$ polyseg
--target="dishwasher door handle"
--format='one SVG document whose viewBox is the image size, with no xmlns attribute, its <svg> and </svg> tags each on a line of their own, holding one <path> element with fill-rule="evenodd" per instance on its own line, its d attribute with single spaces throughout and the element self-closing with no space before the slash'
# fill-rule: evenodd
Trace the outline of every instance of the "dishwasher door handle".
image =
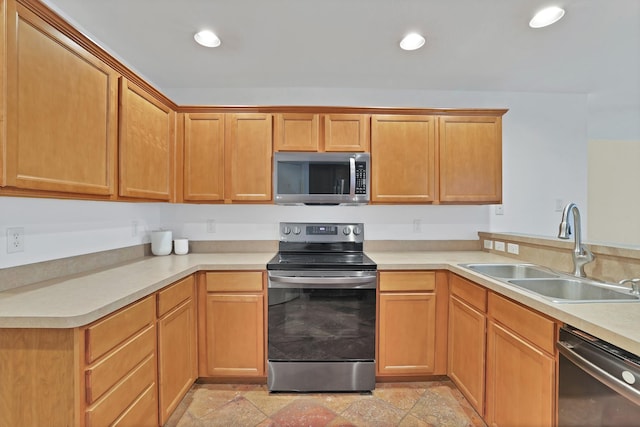
<svg viewBox="0 0 640 427">
<path fill-rule="evenodd" d="M 574 351 L 571 346 L 562 341 L 557 341 L 556 346 L 561 355 L 565 356 L 568 360 L 581 369 L 606 386 L 638 405 L 640 405 L 640 392 L 604 370 L 589 360 Z"/>
</svg>

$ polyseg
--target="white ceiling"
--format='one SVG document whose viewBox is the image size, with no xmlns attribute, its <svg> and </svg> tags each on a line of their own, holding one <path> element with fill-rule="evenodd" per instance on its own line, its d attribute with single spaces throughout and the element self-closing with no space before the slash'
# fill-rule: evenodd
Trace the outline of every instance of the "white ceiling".
<svg viewBox="0 0 640 427">
<path fill-rule="evenodd" d="M 43 0 L 50 6 L 161 90 L 176 88 L 275 88 L 284 87 L 400 89 L 586 93 L 594 94 L 624 107 L 640 107 L 640 0 L 391 0 Z M 528 21 L 536 11 L 550 4 L 558 4 L 566 9 L 566 16 L 554 26 L 535 30 L 528 27 Z M 397 43 L 408 31 L 419 31 L 427 37 L 427 43 L 422 49 L 411 52 L 400 51 Z M 193 33 L 204 28 L 213 29 L 223 41 L 220 48 L 210 49 L 194 44 Z"/>
</svg>

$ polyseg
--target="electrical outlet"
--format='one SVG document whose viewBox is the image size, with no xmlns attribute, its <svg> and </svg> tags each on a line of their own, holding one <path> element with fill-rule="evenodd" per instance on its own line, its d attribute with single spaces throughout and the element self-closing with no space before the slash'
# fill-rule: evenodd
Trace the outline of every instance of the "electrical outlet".
<svg viewBox="0 0 640 427">
<path fill-rule="evenodd" d="M 14 227 L 12 228 L 7 228 L 7 253 L 15 253 L 24 251 L 24 227 Z"/>
<path fill-rule="evenodd" d="M 131 224 L 132 228 L 131 229 L 131 237 L 136 237 L 138 234 L 138 230 L 139 224 L 137 220 L 133 220 Z"/>
<path fill-rule="evenodd" d="M 519 254 L 519 244 L 507 243 L 507 252 L 513 254 Z"/>
<path fill-rule="evenodd" d="M 502 205 L 495 205 L 495 214 L 498 215 L 504 215 L 504 206 Z"/>
<path fill-rule="evenodd" d="M 563 199 L 559 198 L 558 198 L 556 199 L 555 200 L 555 211 L 558 212 L 562 212 L 564 207 L 564 203 Z"/>
<path fill-rule="evenodd" d="M 496 240 L 494 246 L 496 251 L 505 251 L 505 242 L 497 241 Z"/>
<path fill-rule="evenodd" d="M 484 248 L 487 249 L 493 249 L 493 241 L 491 240 L 484 240 Z"/>
<path fill-rule="evenodd" d="M 206 221 L 206 227 L 207 233 L 216 233 L 216 221 L 212 219 L 210 219 Z"/>
<path fill-rule="evenodd" d="M 421 228 L 421 219 L 414 219 L 413 222 L 413 229 L 414 233 L 419 233 L 422 231 Z"/>
</svg>

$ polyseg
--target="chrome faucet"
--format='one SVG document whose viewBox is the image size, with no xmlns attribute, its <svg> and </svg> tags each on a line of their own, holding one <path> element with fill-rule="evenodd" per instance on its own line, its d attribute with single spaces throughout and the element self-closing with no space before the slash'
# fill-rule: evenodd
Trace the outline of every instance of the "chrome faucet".
<svg viewBox="0 0 640 427">
<path fill-rule="evenodd" d="M 632 279 L 624 279 L 620 281 L 619 282 L 620 285 L 624 285 L 628 283 L 631 285 L 631 289 L 630 293 L 636 295 L 640 295 L 640 278 L 634 278 Z"/>
<path fill-rule="evenodd" d="M 594 256 L 586 246 L 582 244 L 581 233 L 581 222 L 579 209 L 575 203 L 569 203 L 564 208 L 560 225 L 559 230 L 558 238 L 565 239 L 569 239 L 572 232 L 574 236 L 575 246 L 572 254 L 573 258 L 574 269 L 573 274 L 578 277 L 587 277 L 587 276 L 584 270 L 584 265 L 594 260 Z M 573 218 L 573 232 L 572 231 L 569 221 L 571 215 Z"/>
</svg>

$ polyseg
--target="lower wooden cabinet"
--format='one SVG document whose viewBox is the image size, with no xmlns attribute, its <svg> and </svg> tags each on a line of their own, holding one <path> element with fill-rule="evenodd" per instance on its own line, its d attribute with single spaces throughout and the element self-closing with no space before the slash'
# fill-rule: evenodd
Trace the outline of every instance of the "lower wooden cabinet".
<svg viewBox="0 0 640 427">
<path fill-rule="evenodd" d="M 242 377 L 263 378 L 265 374 L 265 319 L 264 273 L 260 271 L 249 271 L 245 272 L 210 272 L 202 274 L 199 286 L 200 307 L 199 322 L 199 373 L 201 377 Z"/>
<path fill-rule="evenodd" d="M 486 324 L 487 324 L 486 312 L 487 290 L 472 283 L 452 273 L 450 277 L 450 291 L 448 333 L 448 376 L 465 396 L 470 403 L 480 415 L 484 415 L 485 377 Z"/>
<path fill-rule="evenodd" d="M 140 418 L 144 419 L 142 426 L 158 426 L 156 338 L 155 296 L 152 295 L 96 322 L 84 328 L 85 350 L 84 380 L 85 386 L 85 427 L 97 426 L 128 425 L 121 420 L 127 420 L 131 414 L 140 414 Z M 152 390 L 153 394 L 151 398 L 153 404 L 149 404 L 149 398 L 142 398 Z"/>
<path fill-rule="evenodd" d="M 492 426 L 516 427 L 521 426 L 551 427 L 556 424 L 555 392 L 557 355 L 554 350 L 556 338 L 556 326 L 553 321 L 528 309 L 490 292 L 488 313 L 490 317 L 488 325 L 487 342 L 486 421 Z"/>
<path fill-rule="evenodd" d="M 65 329 L 0 329 L 0 426 L 38 427 L 43 426 L 77 426 L 81 427 L 106 426 L 157 427 L 165 422 L 197 377 L 197 360 L 194 276 L 190 276 L 85 326 Z"/>
<path fill-rule="evenodd" d="M 157 297 L 158 331 L 158 353 L 159 409 L 160 425 L 164 424 L 168 419 L 197 378 L 197 370 L 196 311 L 194 277 L 190 276 L 159 292 Z"/>
<path fill-rule="evenodd" d="M 442 304 L 446 313 L 446 272 L 442 273 L 444 280 L 438 287 L 437 273 L 432 271 L 381 271 L 379 277 L 379 297 L 377 371 L 377 376 L 410 376 L 444 374 L 446 370 L 446 314 L 442 315 Z"/>
</svg>

